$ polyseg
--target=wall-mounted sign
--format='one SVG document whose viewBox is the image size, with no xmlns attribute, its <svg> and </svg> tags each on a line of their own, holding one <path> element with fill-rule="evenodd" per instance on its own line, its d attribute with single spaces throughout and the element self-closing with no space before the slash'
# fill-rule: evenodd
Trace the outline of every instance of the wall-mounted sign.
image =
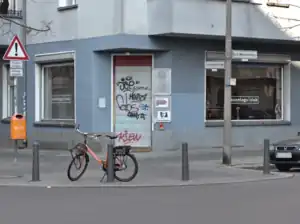
<svg viewBox="0 0 300 224">
<path fill-rule="evenodd" d="M 232 58 L 235 59 L 249 60 L 250 59 L 257 59 L 258 56 L 258 52 L 257 51 L 245 50 L 232 50 Z"/>
<path fill-rule="evenodd" d="M 220 69 L 224 69 L 224 61 L 206 61 L 205 64 L 205 69 L 217 69 L 215 70 Z"/>
<path fill-rule="evenodd" d="M 158 108 L 168 108 L 169 106 L 169 98 L 167 97 L 155 97 L 155 107 Z"/>
<path fill-rule="evenodd" d="M 152 72 L 152 82 L 153 94 L 158 95 L 170 95 L 171 93 L 171 69 L 169 68 L 154 68 Z"/>
<path fill-rule="evenodd" d="M 157 121 L 160 122 L 170 122 L 171 120 L 171 111 L 157 111 Z"/>
</svg>

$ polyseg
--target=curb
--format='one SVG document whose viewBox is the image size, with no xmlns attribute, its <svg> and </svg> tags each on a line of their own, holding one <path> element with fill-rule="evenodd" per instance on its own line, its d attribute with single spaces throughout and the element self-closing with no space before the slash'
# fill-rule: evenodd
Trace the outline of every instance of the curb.
<svg viewBox="0 0 300 224">
<path fill-rule="evenodd" d="M 206 181 L 204 182 L 198 181 L 176 182 L 171 183 L 149 184 L 123 184 L 119 183 L 111 184 L 87 185 L 70 185 L 54 184 L 52 185 L 48 183 L 37 182 L 14 183 L 16 184 L 10 183 L 0 183 L 0 187 L 27 187 L 50 188 L 142 188 L 165 187 L 179 187 L 198 186 L 213 185 L 230 184 L 241 183 L 256 182 L 273 180 L 293 178 L 295 176 L 294 174 L 278 173 L 273 173 L 273 172 L 269 175 L 263 176 L 263 174 L 261 178 L 251 178 L 239 180 L 240 179 L 230 179 Z"/>
</svg>

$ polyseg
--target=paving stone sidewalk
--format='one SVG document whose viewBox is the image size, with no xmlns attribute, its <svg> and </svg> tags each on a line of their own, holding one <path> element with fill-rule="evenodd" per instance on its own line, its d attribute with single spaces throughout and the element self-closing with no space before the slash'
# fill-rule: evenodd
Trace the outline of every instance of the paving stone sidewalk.
<svg viewBox="0 0 300 224">
<path fill-rule="evenodd" d="M 78 182 L 70 182 L 67 177 L 66 172 L 68 165 L 70 161 L 70 157 L 64 156 L 58 156 L 54 154 L 41 153 L 40 162 L 40 177 L 41 181 L 37 182 L 30 182 L 32 165 L 29 154 L 24 156 L 22 152 L 15 164 L 13 160 L 13 155 L 4 157 L 0 157 L 0 186 L 14 186 L 67 187 L 122 187 L 169 186 L 199 185 L 206 184 L 229 183 L 255 181 L 275 179 L 292 177 L 292 174 L 273 173 L 270 175 L 265 176 L 259 171 L 243 169 L 233 166 L 228 167 L 221 165 L 220 161 L 216 160 L 190 160 L 190 181 L 186 182 L 181 182 L 181 162 L 176 156 L 168 159 L 161 159 L 155 160 L 139 159 L 139 172 L 137 177 L 130 183 L 115 183 L 111 184 L 105 183 L 99 183 L 103 173 L 97 163 L 92 159 L 87 170 L 83 177 Z M 232 160 L 235 165 L 248 164 L 261 164 L 261 157 L 246 157 Z"/>
</svg>

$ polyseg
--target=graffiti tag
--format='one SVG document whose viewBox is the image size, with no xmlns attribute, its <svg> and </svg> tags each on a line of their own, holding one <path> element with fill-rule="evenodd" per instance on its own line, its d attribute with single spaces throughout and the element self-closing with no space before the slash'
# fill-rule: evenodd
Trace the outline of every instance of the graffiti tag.
<svg viewBox="0 0 300 224">
<path fill-rule="evenodd" d="M 137 133 L 132 132 L 128 132 L 126 129 L 124 132 L 120 132 L 117 136 L 119 137 L 117 138 L 119 142 L 122 142 L 120 143 L 127 145 L 125 144 L 130 144 L 139 142 L 142 137 L 142 135 Z"/>
</svg>

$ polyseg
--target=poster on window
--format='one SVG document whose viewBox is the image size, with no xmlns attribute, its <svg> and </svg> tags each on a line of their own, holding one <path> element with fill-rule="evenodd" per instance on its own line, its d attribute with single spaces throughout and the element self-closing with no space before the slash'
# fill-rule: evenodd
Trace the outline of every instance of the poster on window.
<svg viewBox="0 0 300 224">
<path fill-rule="evenodd" d="M 52 104 L 71 104 L 72 102 L 72 95 L 68 94 L 53 94 L 52 97 Z"/>
<path fill-rule="evenodd" d="M 152 103 L 151 94 L 151 67 L 143 66 L 133 66 L 119 67 L 117 66 L 115 70 L 115 100 L 114 104 L 115 110 L 115 131 L 118 137 L 116 140 L 116 145 L 130 145 L 136 147 L 151 147 L 151 101 Z"/>
<path fill-rule="evenodd" d="M 259 96 L 232 96 L 231 101 L 232 104 L 259 104 Z"/>
</svg>

